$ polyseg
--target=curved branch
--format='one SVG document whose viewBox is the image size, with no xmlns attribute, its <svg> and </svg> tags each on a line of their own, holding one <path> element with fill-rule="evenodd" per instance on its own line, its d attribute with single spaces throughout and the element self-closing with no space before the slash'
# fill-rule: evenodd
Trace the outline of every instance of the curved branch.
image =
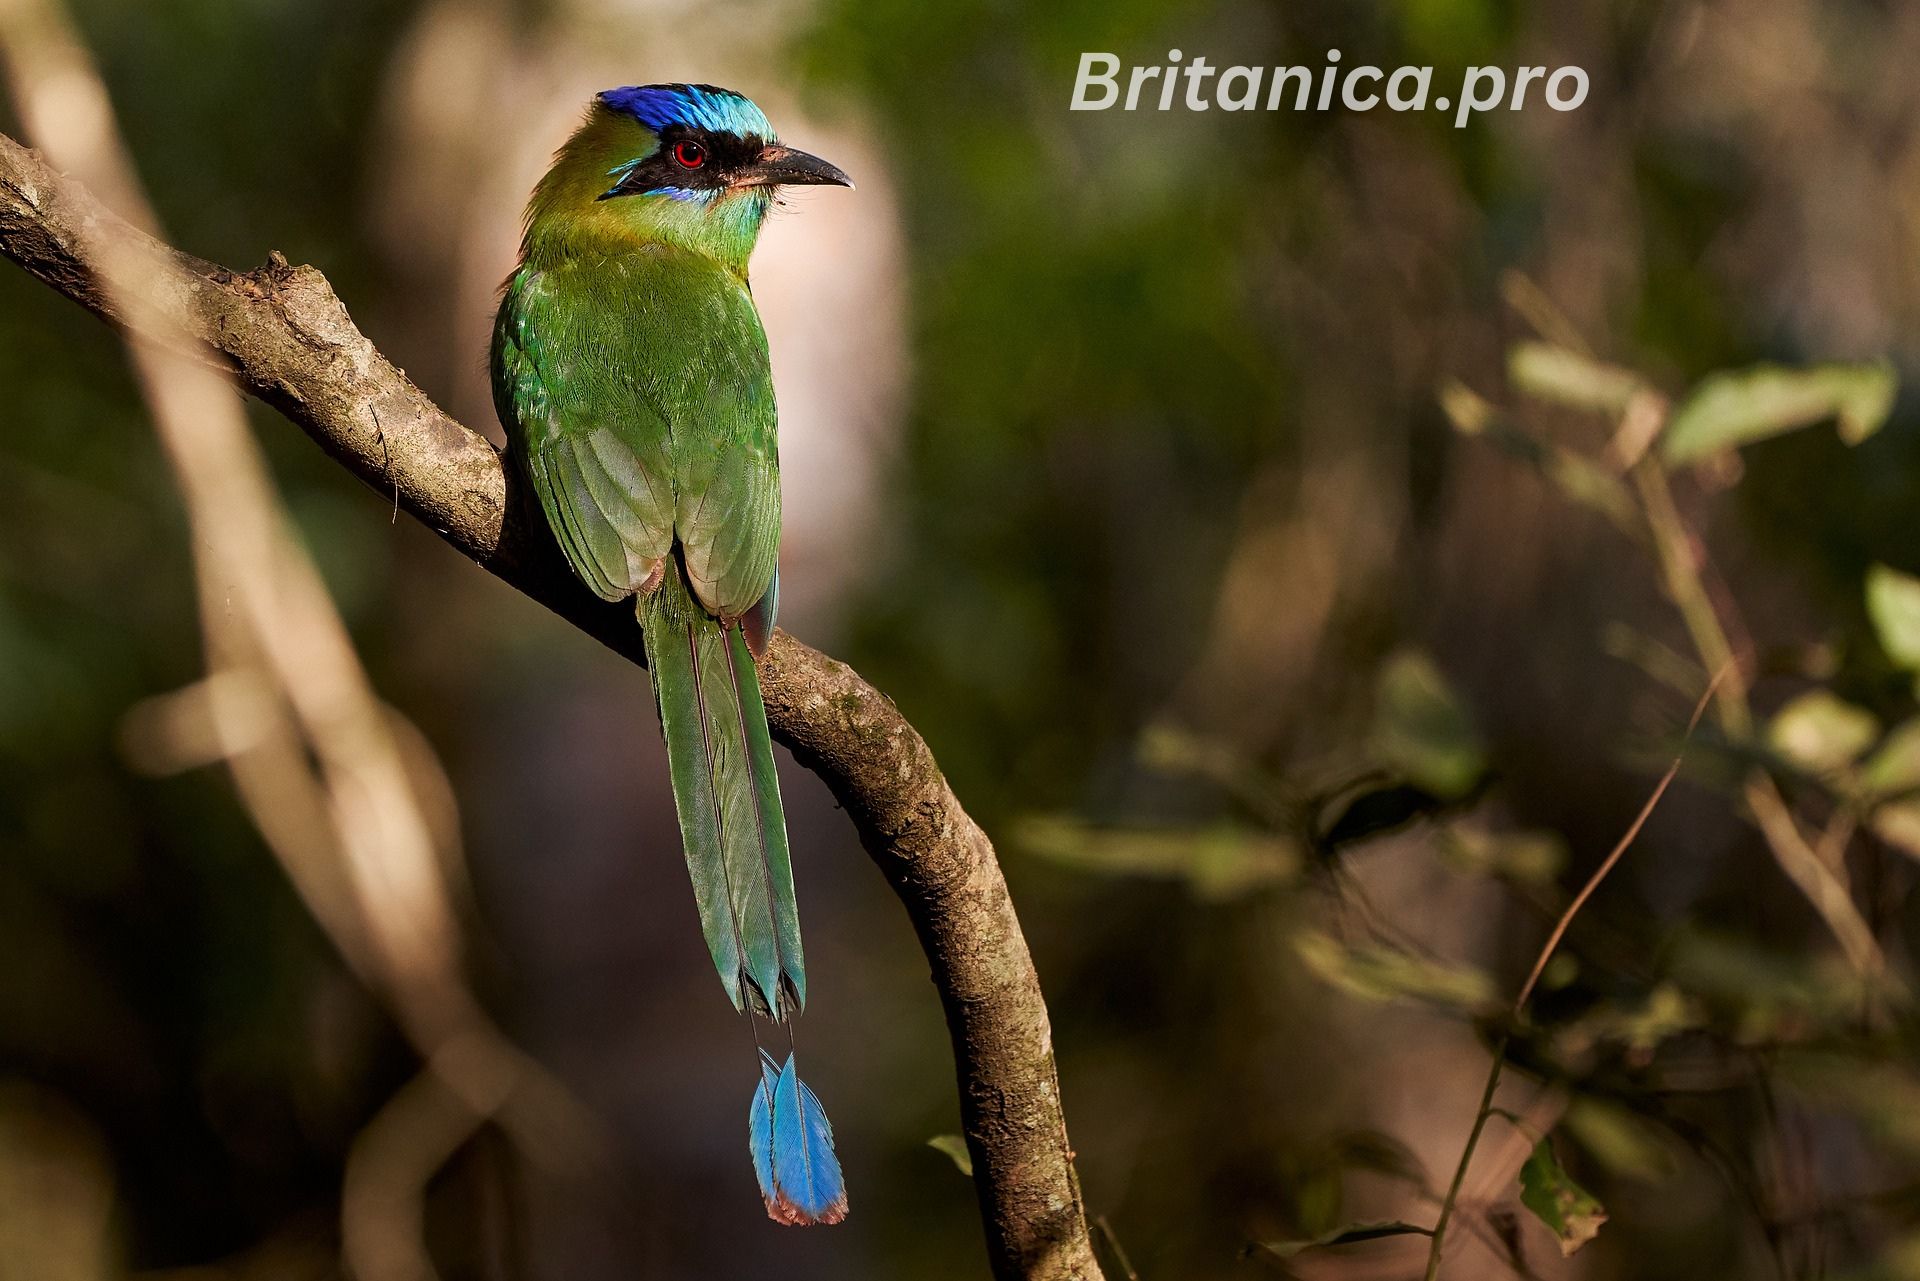
<svg viewBox="0 0 1920 1281">
<path fill-rule="evenodd" d="M 137 332 L 185 333 L 203 345 L 193 353 L 230 373 L 243 388 L 280 411 L 338 461 L 420 520 L 462 554 L 637 663 L 642 643 L 630 609 L 598 601 L 570 575 L 517 478 L 491 444 L 437 407 L 359 331 L 321 273 L 275 255 L 256 272 L 236 273 L 181 253 L 123 222 L 80 185 L 55 174 L 37 154 L 0 134 L 0 254 L 111 323 Z M 1052 1281 L 1099 1279 L 1061 1110 L 1048 1016 L 1034 967 L 990 842 L 957 801 L 926 744 L 889 701 L 845 665 L 777 632 L 761 681 L 773 734 L 828 785 L 912 918 L 944 1005 L 957 1061 L 963 1119 L 996 1277 Z M 96 265 L 108 245 L 143 256 L 157 287 L 125 312 L 101 289 Z"/>
</svg>

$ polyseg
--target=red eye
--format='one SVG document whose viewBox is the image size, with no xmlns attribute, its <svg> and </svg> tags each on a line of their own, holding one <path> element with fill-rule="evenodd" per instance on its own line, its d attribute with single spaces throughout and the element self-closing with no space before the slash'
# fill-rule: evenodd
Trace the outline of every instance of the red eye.
<svg viewBox="0 0 1920 1281">
<path fill-rule="evenodd" d="M 706 161 L 706 149 L 697 142 L 683 140 L 673 145 L 672 154 L 675 161 L 684 168 L 695 169 L 702 167 Z"/>
</svg>

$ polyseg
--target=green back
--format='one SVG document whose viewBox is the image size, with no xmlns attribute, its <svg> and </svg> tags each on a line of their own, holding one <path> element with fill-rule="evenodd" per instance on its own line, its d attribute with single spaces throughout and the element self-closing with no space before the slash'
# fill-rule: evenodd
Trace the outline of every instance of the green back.
<svg viewBox="0 0 1920 1281">
<path fill-rule="evenodd" d="M 601 596 L 616 600 L 638 590 L 679 540 L 691 589 L 703 606 L 729 621 L 749 611 L 767 592 L 776 571 L 780 522 L 776 417 L 765 336 L 744 278 L 706 255 L 655 242 L 542 255 L 514 273 L 502 302 L 493 343 L 493 384 L 498 410 L 550 523 L 576 573 Z"/>
</svg>

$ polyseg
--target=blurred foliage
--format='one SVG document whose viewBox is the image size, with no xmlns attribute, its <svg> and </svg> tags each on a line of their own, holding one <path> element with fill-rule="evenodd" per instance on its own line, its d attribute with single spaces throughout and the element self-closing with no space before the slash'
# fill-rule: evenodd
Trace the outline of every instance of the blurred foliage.
<svg viewBox="0 0 1920 1281">
<path fill-rule="evenodd" d="M 1853 446 L 1879 430 L 1893 406 L 1896 382 L 1892 366 L 1882 362 L 1864 366 L 1832 366 L 1801 370 L 1761 367 L 1736 373 L 1717 374 L 1703 381 L 1677 408 L 1661 439 L 1663 456 L 1672 464 L 1686 464 L 1729 448 L 1766 439 L 1814 422 L 1834 420 L 1842 440 Z"/>
<path fill-rule="evenodd" d="M 1397 922 L 1371 904 L 1347 846 L 1423 819 L 1419 842 L 1461 876 L 1503 883 L 1520 895 L 1551 885 L 1564 865 L 1565 843 L 1554 833 L 1495 830 L 1474 811 L 1489 808 L 1484 752 L 1458 695 L 1429 656 L 1404 648 L 1381 659 L 1359 763 L 1366 786 L 1331 830 L 1371 807 L 1394 817 L 1355 827 L 1346 841 L 1320 841 L 1330 894 L 1358 907 L 1351 940 L 1309 925 L 1292 934 L 1299 961 L 1334 990 L 1363 1003 L 1410 1002 L 1502 1030 L 1492 1050 L 1496 1064 L 1512 1059 L 1550 1088 L 1538 1095 L 1589 1157 L 1614 1176 L 1669 1183 L 1680 1175 L 1659 1132 L 1699 1149 L 1705 1136 L 1665 1108 L 1661 1078 L 1702 1056 L 1758 1048 L 1780 1056 L 1780 1081 L 1892 1147 L 1880 1160 L 1902 1159 L 1911 1100 L 1920 1083 L 1896 1039 L 1911 1017 L 1905 983 L 1876 970 L 1848 970 L 1836 959 L 1779 952 L 1769 941 L 1680 932 L 1649 974 L 1636 965 L 1592 971 L 1565 954 L 1537 961 L 1553 1014 L 1537 1021 L 1526 1007 L 1507 1013 L 1492 974 L 1430 952 L 1417 917 Z M 1524 406 L 1505 411 L 1455 384 L 1439 392 L 1458 431 L 1530 466 L 1575 504 L 1606 491 L 1604 507 L 1653 554 L 1647 559 L 1701 651 L 1694 672 L 1703 674 L 1738 603 L 1701 599 L 1702 561 L 1672 503 L 1662 461 L 1678 457 L 1738 477 L 1727 452 L 1799 428 L 1837 419 L 1852 446 L 1876 431 L 1895 395 L 1884 365 L 1865 373 L 1776 369 L 1736 378 L 1711 375 L 1668 416 L 1641 377 L 1538 340 L 1513 349 L 1506 370 L 1522 396 L 1619 421 L 1604 456 L 1557 442 L 1531 422 Z M 1843 869 L 1852 836 L 1863 824 L 1894 848 L 1911 848 L 1912 723 L 1885 734 L 1880 717 L 1834 692 L 1851 683 L 1845 664 L 1801 675 L 1802 691 L 1786 699 L 1759 729 L 1765 744 L 1738 741 L 1752 726 L 1745 674 L 1717 707 L 1725 763 L 1747 765 L 1699 774 L 1700 784 L 1725 790 L 1737 814 L 1754 786 L 1742 768 L 1766 768 L 1806 793 L 1792 839 Z M 1533 1275 L 1524 1239 L 1501 1227 L 1505 1197 L 1516 1197 L 1569 1256 L 1597 1237 L 1610 1212 L 1570 1174 L 1535 1118 L 1496 1106 L 1490 1083 L 1467 1151 L 1493 1120 L 1537 1136 L 1513 1172 L 1516 1191 L 1448 1192 L 1445 1204 L 1484 1222 L 1512 1275 Z M 1217 893 L 1217 867 L 1196 856 L 1211 837 L 1157 832 L 1151 843 L 1049 819 L 1049 857 L 1112 877 L 1185 871 L 1197 895 Z M 1141 749 L 1144 764 L 1206 780 L 1229 795 L 1270 794 L 1278 803 L 1263 809 L 1285 833 L 1316 807 L 1230 748 L 1156 728 Z M 1256 1246 L 1256 1255 L 1285 1264 L 1326 1251 L 1336 1273 L 1340 1248 L 1421 1232 L 1405 1223 L 1342 1222 L 1337 1195 L 1305 1236 Z M 1911 579 L 1876 565 L 1866 572 L 1867 609 L 1882 650 L 1901 665 Z M 1652 647 L 1648 676 L 1686 686 L 1688 659 Z M 1772 1091 L 1771 1068 L 1734 1071 Z M 1769 830 L 1774 855 L 1787 867 L 1794 851 Z M 1430 798 L 1424 807 L 1382 800 L 1411 794 Z M 1461 803 L 1464 814 L 1443 815 L 1440 797 Z"/>
<path fill-rule="evenodd" d="M 1382 766 L 1404 780 L 1442 799 L 1456 799 L 1469 793 L 1487 768 L 1469 718 L 1428 657 L 1404 652 L 1390 657 L 1382 666 L 1376 698 L 1377 708 L 1370 747 Z"/>
<path fill-rule="evenodd" d="M 1768 729 L 1770 745 L 1790 763 L 1812 773 L 1834 773 L 1851 765 L 1879 736 L 1880 726 L 1872 714 L 1843 700 L 1824 689 L 1812 689 L 1792 700 L 1775 714 Z"/>
<path fill-rule="evenodd" d="M 1470 1013 L 1488 1013 L 1499 1005 L 1490 976 L 1476 969 L 1441 964 L 1397 948 L 1382 946 L 1347 946 L 1326 935 L 1308 932 L 1297 937 L 1296 946 L 1309 970 L 1348 995 L 1371 1003 L 1405 998 Z"/>
<path fill-rule="evenodd" d="M 1869 572 L 1866 583 L 1867 608 L 1883 650 L 1896 664 L 1908 670 L 1920 670 L 1920 579 L 1882 565 L 1875 565 Z"/>
<path fill-rule="evenodd" d="M 1032 818 L 1016 826 L 1009 835 L 1013 847 L 1062 864 L 1103 872 L 1155 877 L 1184 882 L 1202 899 L 1226 899 L 1292 879 L 1300 870 L 1301 856 L 1294 844 L 1276 837 L 1228 826 L 1197 830 L 1154 831 L 1093 829 L 1064 817 Z"/>
</svg>

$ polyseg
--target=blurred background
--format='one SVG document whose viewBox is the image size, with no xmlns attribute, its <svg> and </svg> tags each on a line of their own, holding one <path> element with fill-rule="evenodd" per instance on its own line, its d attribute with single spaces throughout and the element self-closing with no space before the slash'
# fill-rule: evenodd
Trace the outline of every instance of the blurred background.
<svg viewBox="0 0 1920 1281">
<path fill-rule="evenodd" d="M 754 96 L 790 141 L 842 164 L 859 190 L 793 192 L 754 260 L 783 412 L 785 623 L 896 698 L 999 847 L 1050 1002 L 1068 1121 L 1112 1278 L 1417 1277 L 1424 1237 L 1294 1252 L 1357 1221 L 1432 1221 L 1474 1120 L 1492 1045 L 1553 921 L 1645 803 L 1713 673 L 1722 678 L 1677 782 L 1547 968 L 1459 1198 L 1446 1277 L 1920 1277 L 1920 1066 L 1905 996 L 1920 820 L 1915 671 L 1920 662 L 1920 399 L 1893 390 L 1920 357 L 1920 7 L 1867 0 L 1516 4 L 1509 0 L 675 3 L 647 0 L 73 0 L 141 175 L 174 244 L 240 269 L 276 250 L 324 270 L 362 328 L 441 405 L 495 437 L 484 350 L 524 196 L 594 90 L 661 79 L 721 82 Z M 419 1060 L 297 896 L 221 771 L 167 740 L 166 699 L 205 673 L 190 531 L 116 336 L 10 266 L 0 288 L 0 1279 L 243 1281 L 340 1276 L 343 1171 Z M 959 1128 L 950 1048 L 911 928 L 820 784 L 782 759 L 814 995 L 800 1036 L 853 1189 L 846 1226 L 798 1234 L 763 1219 L 742 1141 L 752 1059 L 699 941 L 644 675 L 449 552 L 267 411 L 252 412 L 275 475 L 431 798 L 469 978 L 492 1017 L 578 1107 L 589 1151 L 536 1152 L 496 1127 L 415 1161 L 431 1259 L 451 1279 L 960 1278 L 986 1274 L 972 1187 L 930 1140 Z M 1471 64 L 1584 67 L 1593 89 L 1580 110 L 1447 114 L 1067 112 L 1081 51 L 1158 64 L 1172 46 L 1222 64 L 1432 64 L 1440 94 Z M 1544 1134 L 1558 1160 L 1530 1169 L 1609 1221 L 1573 1256 L 1521 1198 L 1521 1164 Z"/>
</svg>

